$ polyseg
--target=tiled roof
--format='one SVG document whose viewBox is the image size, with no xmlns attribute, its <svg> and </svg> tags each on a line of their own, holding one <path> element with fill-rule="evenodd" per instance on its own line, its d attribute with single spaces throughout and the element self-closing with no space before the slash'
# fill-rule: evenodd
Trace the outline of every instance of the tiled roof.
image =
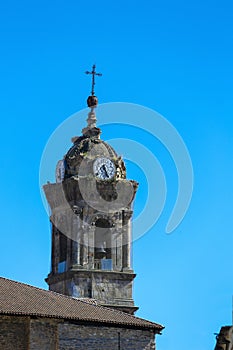
<svg viewBox="0 0 233 350">
<path fill-rule="evenodd" d="M 83 322 L 94 322 L 106 324 L 112 324 L 117 326 L 153 329 L 157 332 L 160 332 L 164 327 L 159 324 L 142 319 L 120 311 L 87 302 L 50 291 L 45 290 L 25 284 L 4 278 L 0 278 L 0 314 L 19 315 L 25 315 L 67 319 Z"/>
</svg>

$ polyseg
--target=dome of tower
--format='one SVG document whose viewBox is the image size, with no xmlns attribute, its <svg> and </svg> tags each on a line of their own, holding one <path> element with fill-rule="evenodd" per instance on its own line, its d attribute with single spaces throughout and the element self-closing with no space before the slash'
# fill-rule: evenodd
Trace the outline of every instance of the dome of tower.
<svg viewBox="0 0 233 350">
<path fill-rule="evenodd" d="M 64 177 L 67 178 L 74 176 L 83 175 L 87 176 L 88 172 L 92 172 L 93 164 L 95 160 L 99 158 L 106 159 L 110 159 L 113 163 L 116 169 L 116 178 L 126 178 L 125 170 L 126 172 L 125 166 L 123 160 L 119 157 L 114 149 L 107 143 L 102 140 L 100 140 L 98 136 L 89 136 L 84 134 L 83 136 L 77 137 L 73 139 L 74 143 L 72 147 L 68 151 L 64 158 L 65 172 Z M 87 166 L 83 167 L 83 164 L 91 164 L 91 166 Z M 83 169 L 85 169 L 85 173 L 83 173 Z M 82 171 L 81 169 L 82 164 Z"/>
</svg>

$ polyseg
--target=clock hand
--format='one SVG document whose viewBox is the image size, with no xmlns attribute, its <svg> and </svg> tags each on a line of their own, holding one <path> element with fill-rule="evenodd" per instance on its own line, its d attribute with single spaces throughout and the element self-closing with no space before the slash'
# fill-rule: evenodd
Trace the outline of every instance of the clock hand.
<svg viewBox="0 0 233 350">
<path fill-rule="evenodd" d="M 105 174 L 108 179 L 109 177 L 109 176 L 105 165 L 103 165 L 102 168 L 103 169 Z"/>
</svg>

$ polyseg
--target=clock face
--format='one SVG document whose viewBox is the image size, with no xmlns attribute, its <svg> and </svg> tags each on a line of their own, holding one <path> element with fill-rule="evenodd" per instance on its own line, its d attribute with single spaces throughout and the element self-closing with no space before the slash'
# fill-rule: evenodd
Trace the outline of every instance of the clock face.
<svg viewBox="0 0 233 350">
<path fill-rule="evenodd" d="M 103 158 L 97 158 L 94 163 L 93 166 L 94 175 L 99 178 L 104 180 L 113 178 L 113 177 L 115 173 L 115 166 L 113 162 L 110 159 L 102 157 Z"/>
</svg>

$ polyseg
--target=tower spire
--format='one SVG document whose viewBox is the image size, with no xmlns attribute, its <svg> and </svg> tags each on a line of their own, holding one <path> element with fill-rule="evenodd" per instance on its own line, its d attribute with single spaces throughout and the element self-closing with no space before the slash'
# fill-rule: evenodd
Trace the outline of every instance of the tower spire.
<svg viewBox="0 0 233 350">
<path fill-rule="evenodd" d="M 90 111 L 88 114 L 87 123 L 87 127 L 82 130 L 83 135 L 94 136 L 94 135 L 99 136 L 100 134 L 100 129 L 96 128 L 96 120 L 97 122 L 95 111 L 96 106 L 97 108 L 98 103 L 98 99 L 95 95 L 94 86 L 95 88 L 95 77 L 98 76 L 102 76 L 102 73 L 97 73 L 96 70 L 96 66 L 97 65 L 93 64 L 92 69 L 92 71 L 87 71 L 84 73 L 93 75 L 92 76 L 92 85 L 91 94 L 87 99 L 87 104 L 90 109 Z"/>
</svg>

